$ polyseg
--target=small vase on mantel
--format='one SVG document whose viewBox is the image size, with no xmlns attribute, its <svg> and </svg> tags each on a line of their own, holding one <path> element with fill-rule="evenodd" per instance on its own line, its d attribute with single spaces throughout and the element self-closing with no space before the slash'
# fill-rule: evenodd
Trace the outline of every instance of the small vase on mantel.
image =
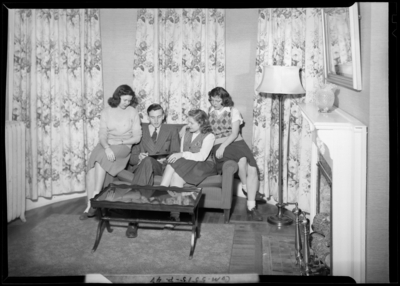
<svg viewBox="0 0 400 286">
<path fill-rule="evenodd" d="M 324 113 L 331 112 L 334 103 L 335 97 L 335 90 L 337 89 L 336 85 L 328 83 L 321 87 L 316 93 L 316 104 L 318 108 L 318 111 Z"/>
</svg>

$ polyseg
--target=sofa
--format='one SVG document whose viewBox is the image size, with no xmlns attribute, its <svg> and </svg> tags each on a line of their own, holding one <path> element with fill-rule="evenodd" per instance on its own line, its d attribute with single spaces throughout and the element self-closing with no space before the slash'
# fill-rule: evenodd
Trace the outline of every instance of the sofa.
<svg viewBox="0 0 400 286">
<path fill-rule="evenodd" d="M 205 208 L 222 209 L 224 216 L 224 223 L 228 223 L 229 221 L 233 195 L 234 180 L 234 176 L 238 169 L 237 162 L 230 160 L 225 162 L 222 168 L 221 173 L 207 178 L 196 187 L 202 188 L 203 195 L 199 203 L 199 207 Z M 126 169 L 117 174 L 116 179 L 121 182 L 131 183 L 135 174 L 129 171 L 128 172 L 129 162 Z M 161 182 L 161 176 L 154 176 L 154 185 L 159 185 Z M 184 124 L 169 124 L 172 126 L 177 127 L 178 133 Z M 189 184 L 185 185 L 189 187 Z"/>
</svg>

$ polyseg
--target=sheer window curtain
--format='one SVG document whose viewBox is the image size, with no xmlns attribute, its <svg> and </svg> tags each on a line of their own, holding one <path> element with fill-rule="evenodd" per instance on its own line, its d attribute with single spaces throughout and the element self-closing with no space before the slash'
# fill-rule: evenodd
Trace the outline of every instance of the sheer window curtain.
<svg viewBox="0 0 400 286">
<path fill-rule="evenodd" d="M 350 18 L 348 9 L 345 8 L 341 9 L 333 9 L 328 12 L 329 21 L 329 25 L 330 35 L 332 35 L 332 40 L 331 45 L 332 53 L 330 61 L 331 61 L 331 66 L 333 67 L 351 62 L 352 62 L 351 52 L 350 31 L 350 24 L 348 19 Z"/>
<path fill-rule="evenodd" d="M 138 14 L 136 36 L 136 44 L 133 71 L 133 88 L 138 97 L 139 101 L 137 108 L 143 121 L 148 121 L 146 110 L 149 105 L 156 102 L 161 104 L 167 113 L 166 119 L 167 123 L 186 123 L 187 114 L 190 109 L 200 108 L 207 112 L 210 105 L 208 101 L 208 91 L 217 86 L 225 87 L 225 9 L 139 9 Z"/>
<path fill-rule="evenodd" d="M 302 68 L 302 83 L 306 91 L 306 95 L 284 95 L 283 128 L 283 202 L 298 202 L 300 208 L 304 211 L 309 211 L 310 173 L 311 133 L 306 121 L 302 119 L 298 104 L 302 102 L 313 102 L 314 94 L 323 81 L 323 52 L 321 22 L 321 9 L 309 8 L 270 8 L 259 10 L 258 29 L 258 41 L 256 55 L 256 67 L 255 90 L 261 82 L 264 65 L 293 66 L 298 66 Z M 278 137 L 279 101 L 277 96 L 273 94 L 262 95 L 255 93 L 253 113 L 253 136 L 252 140 L 253 150 L 260 172 L 260 191 L 278 201 L 278 192 L 279 144 Z"/>
<path fill-rule="evenodd" d="M 55 195 L 84 191 L 86 184 L 86 166 L 90 153 L 97 143 L 100 115 L 103 104 L 103 92 L 99 9 L 15 9 L 10 12 L 13 22 L 9 27 L 9 34 L 13 39 L 8 49 L 14 59 L 10 61 L 9 76 L 9 107 L 11 120 L 24 121 L 26 128 L 26 197 L 35 200 L 39 197 L 49 198 Z"/>
</svg>

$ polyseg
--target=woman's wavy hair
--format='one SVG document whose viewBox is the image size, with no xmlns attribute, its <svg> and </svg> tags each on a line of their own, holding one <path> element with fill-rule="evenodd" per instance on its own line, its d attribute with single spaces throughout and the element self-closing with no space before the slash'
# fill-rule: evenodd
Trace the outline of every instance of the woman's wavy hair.
<svg viewBox="0 0 400 286">
<path fill-rule="evenodd" d="M 206 112 L 200 109 L 189 110 L 188 116 L 193 118 L 200 126 L 200 131 L 202 134 L 211 133 L 212 133 L 212 128 L 209 121 L 208 116 Z"/>
<path fill-rule="evenodd" d="M 110 106 L 114 108 L 118 106 L 120 104 L 121 100 L 121 96 L 126 95 L 131 95 L 132 97 L 131 103 L 130 106 L 135 107 L 138 105 L 138 100 L 134 92 L 130 86 L 123 84 L 125 85 L 120 85 L 115 91 L 113 94 L 113 96 L 108 99 L 108 102 Z"/>
<path fill-rule="evenodd" d="M 215 88 L 211 90 L 208 94 L 209 98 L 209 102 L 211 103 L 211 98 L 214 97 L 218 96 L 219 97 L 222 99 L 222 106 L 227 107 L 231 107 L 235 104 L 234 103 L 230 95 L 224 88 L 220 87 L 215 87 Z"/>
</svg>

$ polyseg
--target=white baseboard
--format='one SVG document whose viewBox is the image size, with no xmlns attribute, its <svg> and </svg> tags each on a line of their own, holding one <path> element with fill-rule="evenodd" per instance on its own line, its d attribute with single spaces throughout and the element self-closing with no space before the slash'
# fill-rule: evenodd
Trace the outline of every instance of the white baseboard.
<svg viewBox="0 0 400 286">
<path fill-rule="evenodd" d="M 86 191 L 83 192 L 68 194 L 54 196 L 50 199 L 42 197 L 40 197 L 36 200 L 34 201 L 30 199 L 26 199 L 26 211 L 58 202 L 59 202 L 63 201 L 80 197 L 86 196 Z"/>
</svg>

